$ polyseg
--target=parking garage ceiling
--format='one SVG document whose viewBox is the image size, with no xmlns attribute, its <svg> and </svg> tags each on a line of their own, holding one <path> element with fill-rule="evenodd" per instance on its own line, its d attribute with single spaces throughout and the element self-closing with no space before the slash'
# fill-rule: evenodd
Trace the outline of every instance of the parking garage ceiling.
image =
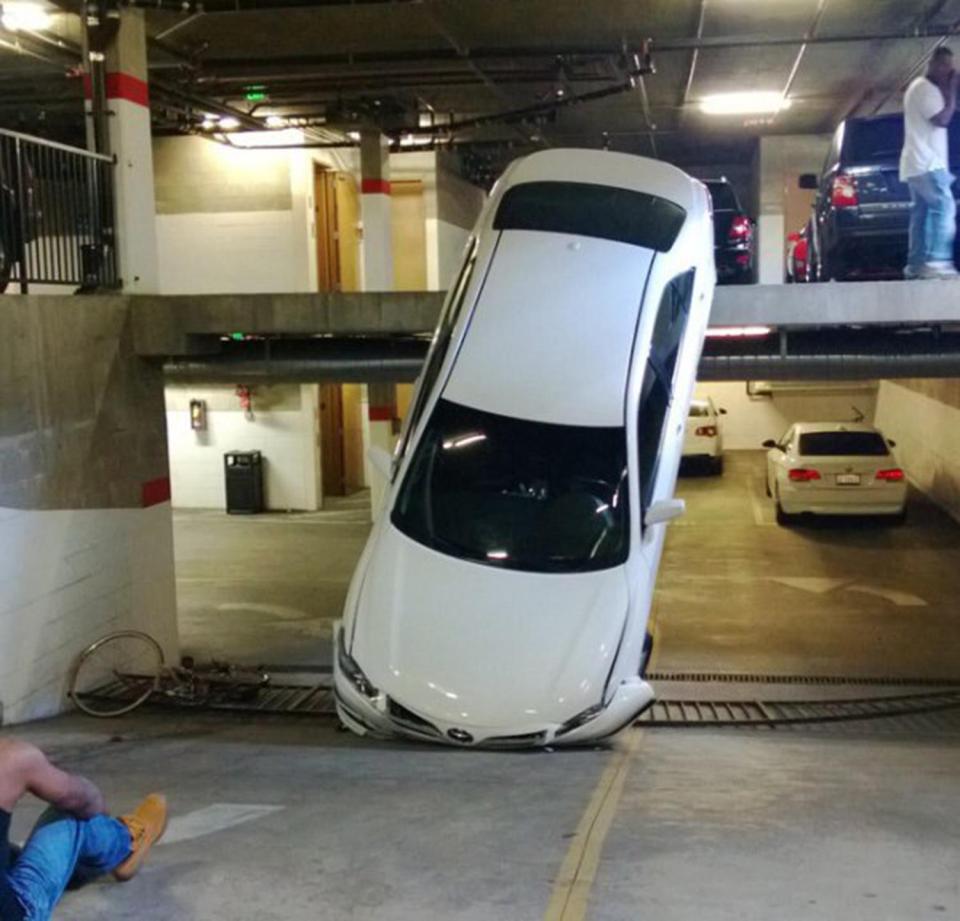
<svg viewBox="0 0 960 921">
<path fill-rule="evenodd" d="M 157 132 L 210 132 L 209 114 L 242 113 L 240 131 L 272 116 L 271 125 L 308 126 L 311 143 L 341 142 L 361 124 L 378 123 L 398 146 L 455 145 L 490 161 L 540 146 L 604 146 L 689 163 L 727 163 L 748 158 L 757 135 L 828 132 L 846 114 L 866 115 L 899 105 L 899 91 L 923 66 L 928 53 L 960 28 L 960 0 L 510 0 L 325 0 L 149 0 L 151 95 Z M 44 33 L 0 32 L 0 124 L 40 133 L 82 137 L 78 1 L 57 0 L 51 28 Z M 702 112 L 703 101 L 714 94 L 764 90 L 784 97 L 787 106 L 772 114 L 716 116 Z"/>
</svg>

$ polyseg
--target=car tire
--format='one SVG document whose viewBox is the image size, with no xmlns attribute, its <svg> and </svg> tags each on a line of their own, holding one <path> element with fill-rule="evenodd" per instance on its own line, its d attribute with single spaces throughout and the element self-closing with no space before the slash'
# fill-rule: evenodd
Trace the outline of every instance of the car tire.
<svg viewBox="0 0 960 921">
<path fill-rule="evenodd" d="M 783 508 L 778 495 L 776 499 L 776 521 L 779 526 L 789 526 L 793 521 L 794 516 L 791 515 L 785 512 Z"/>
<path fill-rule="evenodd" d="M 711 471 L 713 475 L 719 476 L 723 474 L 724 468 L 724 460 L 722 455 L 716 457 L 711 460 Z"/>
<path fill-rule="evenodd" d="M 908 515 L 907 510 L 905 507 L 901 512 L 892 517 L 891 521 L 894 526 L 902 526 L 907 523 Z"/>
</svg>

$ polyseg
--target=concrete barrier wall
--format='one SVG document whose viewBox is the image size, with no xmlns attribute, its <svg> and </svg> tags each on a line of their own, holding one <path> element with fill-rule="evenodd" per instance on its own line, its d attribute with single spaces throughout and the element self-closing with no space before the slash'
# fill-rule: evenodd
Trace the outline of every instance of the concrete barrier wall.
<svg viewBox="0 0 960 921">
<path fill-rule="evenodd" d="M 881 381 L 876 415 L 877 425 L 897 443 L 896 453 L 911 482 L 960 522 L 960 379 Z"/>
<path fill-rule="evenodd" d="M 77 653 L 104 632 L 120 628 L 144 628 L 157 637 L 172 657 L 177 651 L 176 608 L 162 379 L 159 369 L 134 356 L 129 302 L 121 298 L 19 297 L 0 300 L 0 548 L 0 699 L 5 724 L 52 715 L 69 705 L 65 696 L 70 667 Z"/>
</svg>

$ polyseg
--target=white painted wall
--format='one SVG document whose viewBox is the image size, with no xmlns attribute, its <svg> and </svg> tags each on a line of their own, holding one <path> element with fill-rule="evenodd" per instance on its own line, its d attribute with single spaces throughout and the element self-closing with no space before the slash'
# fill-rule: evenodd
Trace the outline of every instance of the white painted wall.
<svg viewBox="0 0 960 921">
<path fill-rule="evenodd" d="M 177 384 L 166 388 L 167 423 L 173 506 L 177 508 L 225 508 L 223 453 L 234 450 L 260 450 L 264 458 L 264 487 L 266 508 L 272 510 L 317 510 L 322 500 L 317 423 L 318 385 L 289 385 L 252 388 L 254 419 L 247 419 L 231 386 L 194 386 Z M 208 409 L 206 431 L 195 431 L 190 426 L 189 403 L 192 398 L 206 400 Z"/>
<path fill-rule="evenodd" d="M 800 421 L 852 421 L 854 417 L 853 405 L 864 414 L 867 422 L 873 421 L 877 400 L 877 384 L 872 382 L 846 387 L 829 384 L 819 385 L 793 385 L 773 384 L 772 396 L 753 399 L 748 395 L 745 382 L 698 383 L 695 396 L 702 399 L 712 397 L 716 406 L 727 409 L 727 413 L 722 419 L 724 446 L 726 450 L 760 449 L 764 439 L 778 439 L 790 425 Z"/>
<path fill-rule="evenodd" d="M 269 293 L 308 290 L 309 277 L 304 274 L 305 260 L 300 257 L 304 245 L 294 210 L 214 213 L 157 214 L 161 294 Z"/>
<path fill-rule="evenodd" d="M 169 502 L 144 509 L 29 511 L 0 508 L 0 627 L 0 700 L 4 725 L 47 717 L 67 709 L 68 674 L 76 655 L 100 636 L 117 629 L 144 629 L 159 640 L 171 662 L 178 655 L 171 515 Z"/>
<path fill-rule="evenodd" d="M 960 409 L 891 381 L 881 381 L 876 416 L 877 424 L 887 436 L 897 442 L 896 454 L 911 482 L 960 522 L 960 416 Z"/>
</svg>

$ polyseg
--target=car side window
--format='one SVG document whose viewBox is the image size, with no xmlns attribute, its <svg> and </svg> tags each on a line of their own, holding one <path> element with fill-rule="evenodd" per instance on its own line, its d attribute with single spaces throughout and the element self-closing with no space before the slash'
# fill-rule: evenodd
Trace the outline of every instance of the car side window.
<svg viewBox="0 0 960 921">
<path fill-rule="evenodd" d="M 678 276 L 667 284 L 660 302 L 654 326 L 649 357 L 642 384 L 638 416 L 639 483 L 642 507 L 647 508 L 652 500 L 665 422 L 671 402 L 677 363 L 692 299 L 694 276 L 694 269 Z"/>
<path fill-rule="evenodd" d="M 397 455 L 402 457 L 406 452 L 411 434 L 416 428 L 428 403 L 447 354 L 454 329 L 461 314 L 476 262 L 478 247 L 478 243 L 475 238 L 471 243 L 465 262 L 445 304 L 439 320 L 435 335 L 422 370 L 416 400 L 410 411 Z"/>
</svg>

